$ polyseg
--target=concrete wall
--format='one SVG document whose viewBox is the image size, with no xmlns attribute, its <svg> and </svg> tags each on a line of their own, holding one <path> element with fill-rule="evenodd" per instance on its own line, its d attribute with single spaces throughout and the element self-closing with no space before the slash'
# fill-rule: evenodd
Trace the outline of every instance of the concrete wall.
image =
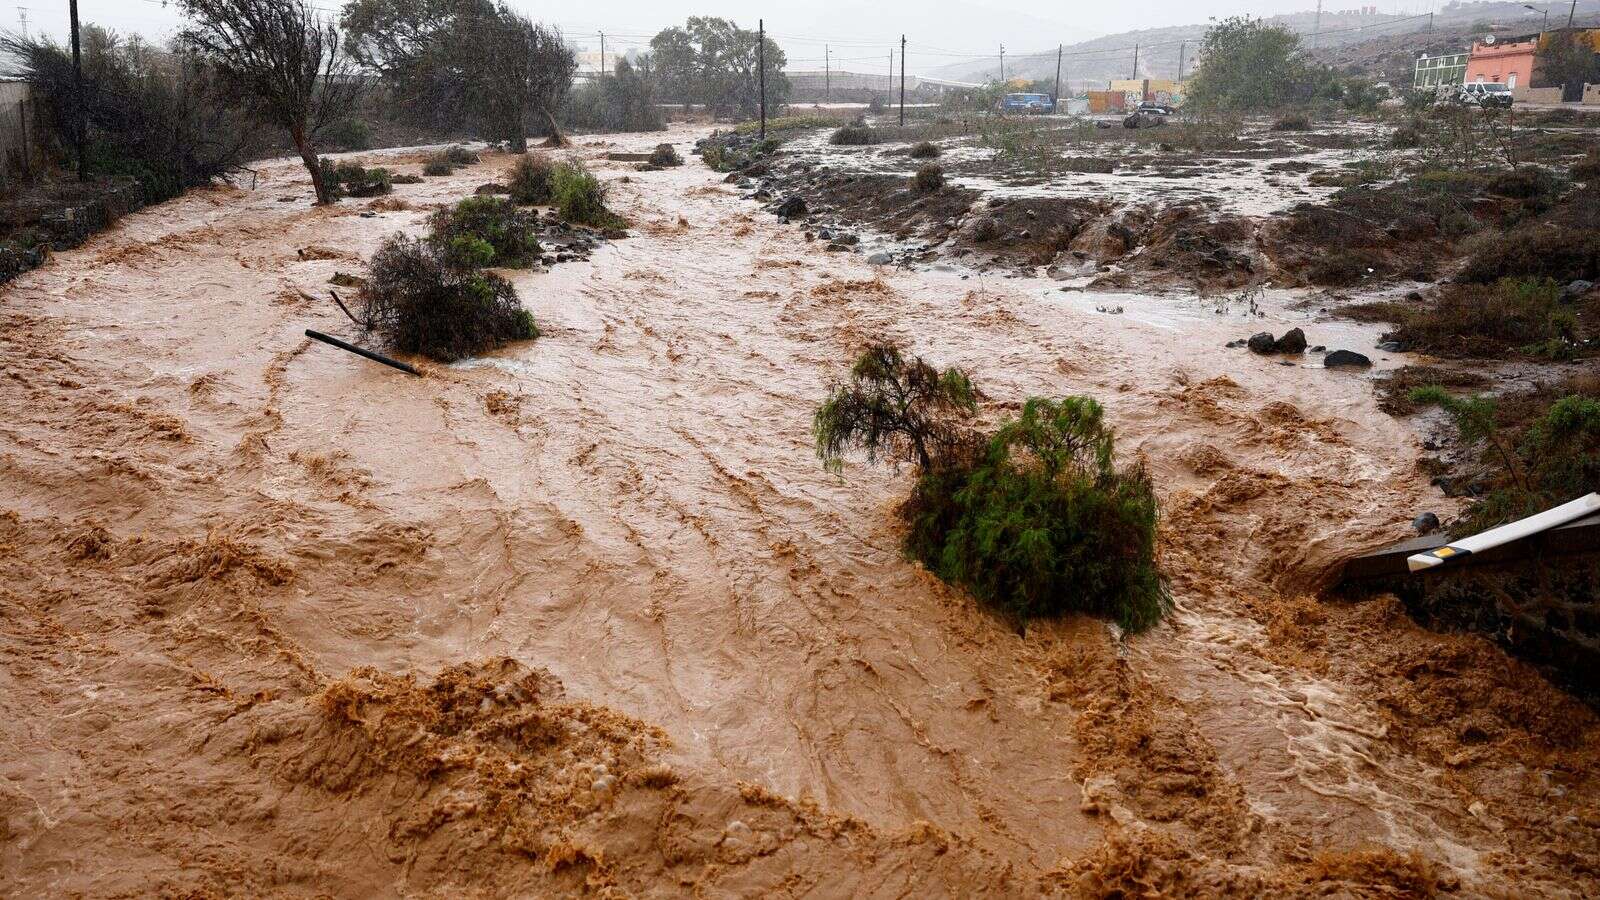
<svg viewBox="0 0 1600 900">
<path fill-rule="evenodd" d="M 19 82 L 0 82 L 0 184 L 6 184 L 37 171 L 42 161 L 39 149 L 39 138 L 41 131 L 29 85 Z"/>
<path fill-rule="evenodd" d="M 1600 105 L 1600 84 L 1586 84 L 1581 102 L 1585 105 Z"/>
<path fill-rule="evenodd" d="M 1548 104 L 1561 103 L 1563 90 L 1560 86 L 1544 88 L 1528 88 L 1518 87 L 1512 91 L 1515 102 Z"/>
</svg>

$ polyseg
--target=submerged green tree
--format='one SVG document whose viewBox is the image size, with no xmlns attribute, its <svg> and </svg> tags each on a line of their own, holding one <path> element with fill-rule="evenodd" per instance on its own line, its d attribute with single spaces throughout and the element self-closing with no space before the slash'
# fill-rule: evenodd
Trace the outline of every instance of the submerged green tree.
<svg viewBox="0 0 1600 900">
<path fill-rule="evenodd" d="M 889 344 L 870 345 L 853 366 L 849 382 L 835 387 L 814 417 L 818 454 L 835 471 L 843 454 L 854 449 L 919 466 L 918 484 L 900 511 L 910 526 L 903 548 L 943 580 L 967 589 L 979 600 L 1021 620 L 1078 611 L 1112 617 L 1130 631 L 1148 627 L 1162 616 L 1171 603 L 1155 563 L 1157 507 L 1152 484 L 1141 463 L 1118 468 L 1114 460 L 1114 435 L 1098 402 L 1086 397 L 1027 400 L 1020 417 L 982 439 L 965 426 L 976 407 L 976 390 L 960 369 L 939 370 Z"/>
<path fill-rule="evenodd" d="M 890 343 L 878 343 L 867 346 L 852 368 L 848 382 L 836 385 L 814 416 L 814 429 L 818 455 L 830 469 L 838 470 L 845 452 L 862 449 L 870 462 L 882 456 L 898 462 L 912 462 L 926 471 L 943 462 L 968 436 L 963 422 L 976 410 L 976 397 L 969 379 L 961 369 L 951 367 L 941 372 L 918 357 L 908 359 L 898 346 Z"/>
</svg>

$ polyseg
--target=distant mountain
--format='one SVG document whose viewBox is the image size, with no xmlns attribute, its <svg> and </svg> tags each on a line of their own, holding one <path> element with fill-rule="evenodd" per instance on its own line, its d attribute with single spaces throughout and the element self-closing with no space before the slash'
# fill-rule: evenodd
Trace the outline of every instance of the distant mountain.
<svg viewBox="0 0 1600 900">
<path fill-rule="evenodd" d="M 1400 63 L 1420 51 L 1468 45 L 1473 35 L 1491 30 L 1515 32 L 1519 28 L 1537 32 L 1544 17 L 1514 2 L 1450 3 L 1430 17 L 1324 10 L 1319 20 L 1315 10 L 1265 18 L 1267 22 L 1285 26 L 1302 35 L 1302 44 L 1312 56 L 1336 67 L 1357 69 L 1383 75 L 1410 69 Z M 1105 85 L 1106 80 L 1136 77 L 1177 78 L 1181 60 L 1185 76 L 1193 72 L 1196 54 L 1208 24 L 1193 24 L 1123 32 L 1065 45 L 1062 52 L 1063 84 L 1077 90 Z M 962 81 L 985 82 L 999 77 L 1001 61 L 997 58 L 964 61 L 922 70 L 922 74 Z M 1057 59 L 1055 51 L 1026 56 L 1008 54 L 1005 60 L 1005 76 L 1047 80 L 1055 74 Z M 1577 7 L 1579 21 L 1600 15 L 1600 0 L 1580 0 Z M 1380 48 L 1360 59 L 1349 58 L 1344 51 L 1360 44 Z M 1565 25 L 1567 7 L 1551 7 L 1550 27 Z"/>
</svg>

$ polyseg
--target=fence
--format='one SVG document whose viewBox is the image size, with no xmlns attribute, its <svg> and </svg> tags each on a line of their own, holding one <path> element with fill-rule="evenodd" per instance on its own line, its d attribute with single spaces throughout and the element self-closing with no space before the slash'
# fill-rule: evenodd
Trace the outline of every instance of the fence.
<svg viewBox="0 0 1600 900">
<path fill-rule="evenodd" d="M 30 86 L 21 82 L 0 82 L 0 189 L 19 179 L 26 181 L 35 177 L 42 162 L 40 150 L 40 131 L 37 119 L 36 101 L 32 98 Z"/>
</svg>

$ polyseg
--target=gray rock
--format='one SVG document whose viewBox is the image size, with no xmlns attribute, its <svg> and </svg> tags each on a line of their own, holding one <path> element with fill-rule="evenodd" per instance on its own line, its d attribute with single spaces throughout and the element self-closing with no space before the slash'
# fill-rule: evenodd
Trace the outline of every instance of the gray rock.
<svg viewBox="0 0 1600 900">
<path fill-rule="evenodd" d="M 1247 345 L 1251 351 L 1260 354 L 1269 354 L 1273 352 L 1276 345 L 1275 337 L 1269 332 L 1261 332 L 1253 335 L 1247 340 Z"/>
<path fill-rule="evenodd" d="M 1397 341 L 1385 341 L 1377 345 L 1376 349 L 1383 352 L 1404 352 L 1406 348 L 1405 345 Z"/>
<path fill-rule="evenodd" d="M 781 217 L 791 219 L 804 215 L 807 210 L 806 202 L 801 196 L 792 195 L 781 202 L 775 210 L 776 214 Z"/>
<path fill-rule="evenodd" d="M 882 251 L 869 255 L 866 260 L 869 264 L 878 265 L 885 265 L 891 263 L 893 258 L 890 253 Z"/>
<path fill-rule="evenodd" d="M 1327 354 L 1324 361 L 1325 366 L 1330 368 L 1337 367 L 1371 367 L 1371 359 L 1362 354 L 1346 350 L 1334 350 Z"/>
<path fill-rule="evenodd" d="M 1431 512 L 1424 512 L 1413 519 L 1413 526 L 1418 533 L 1424 535 L 1432 533 L 1438 530 L 1440 526 L 1440 522 L 1437 516 Z"/>
<path fill-rule="evenodd" d="M 1324 345 L 1317 345 L 1309 348 L 1309 352 L 1314 353 L 1323 353 L 1327 351 Z"/>
<path fill-rule="evenodd" d="M 1563 300 L 1573 299 L 1588 293 L 1594 286 L 1594 282 L 1587 280 L 1579 279 L 1571 282 L 1564 288 L 1562 296 Z"/>
<path fill-rule="evenodd" d="M 1306 350 L 1307 342 L 1303 330 L 1297 327 L 1290 330 L 1275 342 L 1275 350 L 1280 353 L 1299 354 Z"/>
</svg>

